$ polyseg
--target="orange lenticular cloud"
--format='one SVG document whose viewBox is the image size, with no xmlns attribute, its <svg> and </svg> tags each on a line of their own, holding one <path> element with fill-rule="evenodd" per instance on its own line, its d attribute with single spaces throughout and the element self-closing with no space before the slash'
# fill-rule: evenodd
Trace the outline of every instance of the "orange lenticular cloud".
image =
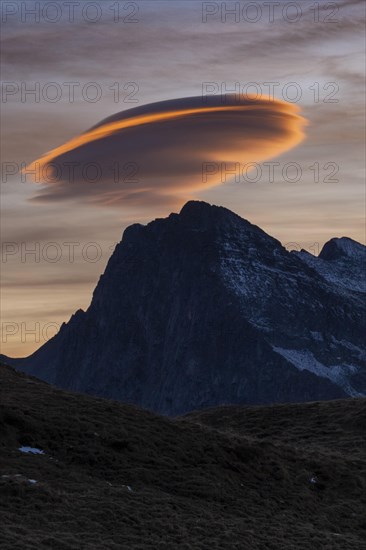
<svg viewBox="0 0 366 550">
<path fill-rule="evenodd" d="M 140 203 L 160 200 L 174 203 L 175 196 L 205 189 L 222 183 L 222 166 L 230 173 L 233 164 L 243 166 L 273 158 L 299 144 L 304 138 L 305 119 L 300 116 L 298 106 L 268 98 L 256 99 L 246 98 L 241 101 L 232 96 L 204 98 L 200 97 L 179 99 L 156 103 L 121 112 L 106 119 L 89 130 L 47 153 L 24 169 L 26 174 L 36 174 L 32 180 L 47 184 L 34 199 L 39 200 L 81 200 L 97 204 L 111 205 Z"/>
</svg>

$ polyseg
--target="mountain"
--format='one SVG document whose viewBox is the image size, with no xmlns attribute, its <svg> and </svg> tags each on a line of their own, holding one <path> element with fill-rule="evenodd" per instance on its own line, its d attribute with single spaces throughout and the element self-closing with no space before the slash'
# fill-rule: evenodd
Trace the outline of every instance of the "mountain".
<svg viewBox="0 0 366 550">
<path fill-rule="evenodd" d="M 341 246 L 339 255 L 326 254 L 332 244 L 325 245 L 322 258 L 311 260 L 304 254 L 290 253 L 275 239 L 229 210 L 202 202 L 189 201 L 180 212 L 144 225 L 135 224 L 126 229 L 95 289 L 90 307 L 86 312 L 79 310 L 61 328 L 58 334 L 28 358 L 6 361 L 19 369 L 64 388 L 129 402 L 160 413 L 173 415 L 220 404 L 295 402 L 366 395 L 366 378 L 364 340 L 365 326 L 364 293 L 329 279 L 333 264 L 349 270 L 350 280 L 361 276 L 358 254 L 366 248 L 358 244 Z M 327 272 L 316 267 L 326 262 Z"/>
<path fill-rule="evenodd" d="M 0 366 L 0 487 L 1 549 L 6 550 L 68 549 L 73 550 L 173 550 L 266 550 L 270 548 L 285 550 L 360 550 L 364 548 L 366 525 L 364 514 L 365 502 L 365 398 L 264 407 L 229 407 L 213 409 L 174 420 L 152 414 L 135 407 L 93 397 L 64 392 L 5 366 Z"/>
<path fill-rule="evenodd" d="M 303 250 L 295 254 L 312 267 L 328 281 L 338 287 L 362 292 L 366 293 L 366 247 L 359 243 L 346 237 L 334 238 L 325 244 L 318 257 L 316 257 Z"/>
</svg>

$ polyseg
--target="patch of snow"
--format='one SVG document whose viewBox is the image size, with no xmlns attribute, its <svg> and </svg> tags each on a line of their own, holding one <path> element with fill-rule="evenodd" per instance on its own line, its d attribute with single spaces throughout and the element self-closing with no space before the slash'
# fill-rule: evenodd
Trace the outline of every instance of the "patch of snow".
<svg viewBox="0 0 366 550">
<path fill-rule="evenodd" d="M 21 452 L 31 454 L 44 454 L 44 451 L 37 448 L 27 446 L 23 446 L 18 449 Z"/>
<path fill-rule="evenodd" d="M 323 341 L 323 337 L 321 333 L 316 331 L 310 331 L 310 335 L 311 334 L 313 339 L 319 341 Z"/>
<path fill-rule="evenodd" d="M 352 351 L 357 355 L 360 360 L 366 360 L 366 350 L 361 348 L 350 342 L 346 340 L 337 340 L 333 335 L 331 338 L 334 344 L 338 345 L 336 346 L 341 346 Z"/>
<path fill-rule="evenodd" d="M 33 479 L 29 479 L 24 476 L 21 474 L 17 474 L 9 475 L 5 474 L 0 477 L 3 479 L 16 479 L 21 478 L 21 480 L 27 480 L 29 484 L 34 484 L 38 483 L 38 481 Z"/>
<path fill-rule="evenodd" d="M 281 288 L 288 298 L 298 291 L 298 279 L 308 278 L 303 274 L 287 268 L 286 257 L 282 258 L 282 249 L 276 248 L 272 253 L 279 257 L 275 265 L 261 259 L 260 249 L 247 242 L 249 236 L 244 233 L 242 237 L 239 233 L 232 242 L 220 242 L 221 253 L 220 258 L 220 271 L 224 282 L 238 297 L 244 300 L 247 313 L 253 317 L 251 321 L 256 323 L 258 315 L 258 305 L 253 305 L 259 300 L 264 305 L 273 298 L 273 293 L 277 293 Z M 263 326 L 268 326 L 267 320 L 263 318 L 264 322 L 258 323 Z M 248 311 L 248 305 L 252 305 L 256 310 Z M 242 241 L 246 241 L 244 247 Z"/>
<path fill-rule="evenodd" d="M 342 388 L 347 394 L 353 397 L 362 397 L 365 395 L 357 391 L 351 386 L 348 379 L 349 375 L 358 372 L 358 366 L 348 364 L 327 366 L 321 363 L 314 357 L 313 353 L 307 350 L 285 349 L 273 346 L 273 350 L 281 355 L 291 363 L 299 370 L 306 370 L 320 377 L 327 378 Z"/>
<path fill-rule="evenodd" d="M 357 258 L 349 260 L 340 259 L 336 261 L 330 262 L 319 257 L 314 256 L 306 252 L 303 251 L 299 252 L 294 253 L 309 266 L 316 270 L 325 280 L 344 289 L 360 292 L 366 292 L 366 287 L 365 264 L 362 260 L 362 258 L 357 262 Z"/>
</svg>

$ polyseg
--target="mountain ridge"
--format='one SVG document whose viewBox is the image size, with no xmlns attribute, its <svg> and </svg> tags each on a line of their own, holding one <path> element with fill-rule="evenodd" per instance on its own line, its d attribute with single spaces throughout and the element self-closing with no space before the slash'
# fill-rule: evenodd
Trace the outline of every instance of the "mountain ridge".
<svg viewBox="0 0 366 550">
<path fill-rule="evenodd" d="M 290 253 L 275 239 L 228 209 L 190 200 L 179 213 L 155 220 L 146 225 L 135 224 L 126 229 L 94 291 L 91 303 L 86 312 L 79 310 L 61 328 L 58 334 L 28 358 L 8 362 L 22 370 L 65 388 L 130 402 L 164 414 L 180 414 L 193 409 L 228 403 L 265 403 L 322 399 L 362 395 L 366 392 L 363 340 L 364 308 L 359 292 L 333 283 L 318 268 L 319 258 L 311 262 L 300 253 Z"/>
</svg>

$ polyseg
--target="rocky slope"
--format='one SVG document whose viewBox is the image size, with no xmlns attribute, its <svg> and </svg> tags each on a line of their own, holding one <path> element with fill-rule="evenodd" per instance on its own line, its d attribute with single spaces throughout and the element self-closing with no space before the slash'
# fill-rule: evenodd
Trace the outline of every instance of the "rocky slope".
<svg viewBox="0 0 366 550">
<path fill-rule="evenodd" d="M 366 293 L 366 247 L 359 243 L 346 237 L 341 238 L 334 238 L 327 242 L 322 249 L 318 257 L 316 257 L 303 250 L 296 254 L 310 266 L 314 268 L 319 273 L 329 282 L 341 288 Z"/>
<path fill-rule="evenodd" d="M 365 425 L 366 399 L 358 399 L 265 407 L 225 407 L 170 420 L 128 405 L 63 391 L 0 365 L 0 486 L 1 548 L 5 550 L 156 550 L 331 550 L 362 550 L 366 533 L 365 508 Z"/>
<path fill-rule="evenodd" d="M 127 228 L 95 290 L 88 311 L 78 311 L 56 336 L 27 359 L 8 361 L 19 369 L 65 388 L 129 402 L 165 414 L 179 414 L 195 409 L 222 404 L 292 402 L 366 395 L 366 377 L 364 342 L 365 320 L 360 266 L 365 247 L 357 243 L 352 247 L 351 262 L 347 251 L 341 256 L 342 268 L 348 269 L 348 280 L 359 280 L 359 286 L 334 283 L 329 275 L 338 259 L 326 253 L 333 244 L 326 245 L 319 259 L 309 259 L 307 255 L 290 253 L 277 240 L 225 208 L 192 201 L 184 206 L 181 212 L 152 222 L 146 226 L 136 225 Z M 318 267 L 326 262 L 327 270 Z"/>
</svg>

